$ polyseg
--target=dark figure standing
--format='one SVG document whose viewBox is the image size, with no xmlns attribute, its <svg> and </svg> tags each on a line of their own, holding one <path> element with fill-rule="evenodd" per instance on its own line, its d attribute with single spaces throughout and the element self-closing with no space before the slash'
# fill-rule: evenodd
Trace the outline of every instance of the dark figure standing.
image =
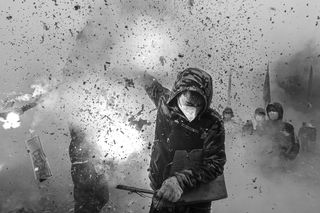
<svg viewBox="0 0 320 213">
<path fill-rule="evenodd" d="M 94 164 L 93 159 L 95 155 L 93 146 L 89 144 L 85 137 L 85 133 L 81 128 L 73 126 L 69 126 L 70 133 L 71 137 L 71 142 L 69 148 L 69 154 L 72 165 L 71 168 L 71 174 L 74 185 L 74 213 L 98 213 L 108 201 L 109 197 L 108 187 L 107 183 L 104 179 L 103 175 L 99 174 L 96 170 Z"/>
<path fill-rule="evenodd" d="M 289 123 L 283 121 L 283 117 L 284 111 L 282 105 L 276 102 L 268 105 L 266 109 L 269 120 L 267 121 L 266 126 L 267 134 L 270 136 L 273 143 L 274 151 L 279 154 L 280 159 L 288 160 L 292 160 L 296 158 L 296 157 L 299 152 L 300 146 L 294 132 L 294 127 Z"/>
<path fill-rule="evenodd" d="M 227 107 L 223 110 L 222 117 L 223 115 L 223 120 L 224 122 L 228 122 L 231 121 L 234 116 L 234 114 L 232 108 L 228 107 Z"/>
<path fill-rule="evenodd" d="M 193 68 L 189 68 L 178 74 L 177 78 L 171 91 L 161 85 L 158 81 L 148 74 L 144 74 L 144 85 L 147 93 L 158 109 L 156 121 L 155 138 L 152 149 L 149 176 L 152 188 L 157 191 L 156 199 L 162 199 L 170 201 L 174 203 L 179 200 L 181 196 L 186 190 L 191 189 L 202 183 L 206 183 L 211 181 L 223 174 L 224 166 L 226 159 L 224 142 L 225 138 L 224 128 L 222 119 L 216 111 L 210 108 L 213 93 L 211 76 L 207 73 L 199 69 Z M 176 150 L 185 150 L 189 152 L 196 149 L 202 149 L 202 160 L 198 165 L 183 170 L 170 175 L 170 168 Z M 155 198 L 151 206 L 150 213 L 165 213 L 169 212 L 184 213 L 210 213 L 211 203 L 207 201 L 196 204 L 181 206 L 176 205 L 159 209 L 155 207 Z"/>
<path fill-rule="evenodd" d="M 304 152 L 312 152 L 316 150 L 316 128 L 309 123 L 303 122 L 302 125 L 303 126 L 299 129 L 298 136 L 301 146 L 301 151 Z"/>
</svg>

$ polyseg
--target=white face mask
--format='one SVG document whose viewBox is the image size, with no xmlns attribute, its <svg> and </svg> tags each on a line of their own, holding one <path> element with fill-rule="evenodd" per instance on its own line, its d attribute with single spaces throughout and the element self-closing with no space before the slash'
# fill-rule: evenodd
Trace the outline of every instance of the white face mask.
<svg viewBox="0 0 320 213">
<path fill-rule="evenodd" d="M 265 120 L 265 117 L 260 115 L 256 115 L 255 117 L 256 121 L 260 122 Z"/>
<path fill-rule="evenodd" d="M 201 111 L 202 107 L 187 106 L 182 104 L 181 103 L 181 99 L 186 97 L 180 96 L 178 99 L 178 105 L 180 109 L 186 117 L 190 123 L 191 122 L 197 117 L 197 116 L 200 111 Z"/>
<path fill-rule="evenodd" d="M 279 112 L 271 111 L 268 113 L 270 120 L 277 120 L 279 116 L 278 113 Z"/>
</svg>

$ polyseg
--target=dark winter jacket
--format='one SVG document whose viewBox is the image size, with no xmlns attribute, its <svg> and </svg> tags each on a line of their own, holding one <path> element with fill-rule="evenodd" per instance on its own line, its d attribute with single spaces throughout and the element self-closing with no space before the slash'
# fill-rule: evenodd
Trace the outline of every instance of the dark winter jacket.
<svg viewBox="0 0 320 213">
<path fill-rule="evenodd" d="M 195 167 L 186 169 L 175 174 L 180 184 L 183 189 L 195 187 L 200 183 L 207 183 L 223 173 L 224 165 L 226 161 L 225 148 L 224 142 L 225 136 L 223 122 L 219 114 L 214 110 L 209 107 L 212 99 L 212 80 L 210 75 L 199 69 L 193 68 L 189 68 L 178 74 L 177 78 L 171 91 L 163 87 L 158 81 L 154 80 L 152 84 L 146 86 L 147 93 L 158 109 L 157 113 L 155 135 L 151 156 L 149 176 L 154 189 L 159 189 L 163 181 L 169 177 L 170 167 L 176 150 L 185 150 L 189 152 L 194 149 L 203 149 L 202 162 Z M 192 122 L 188 122 L 186 118 L 177 105 L 177 96 L 182 92 L 187 90 L 195 91 L 202 95 L 205 101 L 205 106 L 196 118 Z"/>
<path fill-rule="evenodd" d="M 296 158 L 296 157 L 299 152 L 300 146 L 294 132 L 294 128 L 290 123 L 282 121 L 284 111 L 282 105 L 279 103 L 275 102 L 275 103 L 268 104 L 267 109 L 266 107 L 267 115 L 271 110 L 272 108 L 276 110 L 278 112 L 279 116 L 278 120 L 274 121 L 270 120 L 267 121 L 266 128 L 267 134 L 271 136 L 272 139 L 275 144 L 275 148 L 279 151 L 281 157 L 292 160 Z"/>
</svg>

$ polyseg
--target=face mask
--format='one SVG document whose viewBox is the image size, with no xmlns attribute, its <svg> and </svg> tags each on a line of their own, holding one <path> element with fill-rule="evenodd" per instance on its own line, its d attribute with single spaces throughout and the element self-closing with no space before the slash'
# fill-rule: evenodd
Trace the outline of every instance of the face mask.
<svg viewBox="0 0 320 213">
<path fill-rule="evenodd" d="M 261 122 L 261 121 L 265 120 L 264 116 L 258 115 L 256 115 L 255 119 L 257 120 L 255 121 Z"/>
<path fill-rule="evenodd" d="M 278 112 L 271 111 L 268 113 L 270 120 L 277 120 L 279 116 L 278 113 Z"/>
<path fill-rule="evenodd" d="M 228 120 L 226 121 L 231 120 L 232 117 L 230 113 L 225 113 L 224 116 L 224 120 Z"/>
<path fill-rule="evenodd" d="M 181 95 L 178 99 L 178 105 L 180 109 L 186 117 L 189 122 L 193 121 L 197 116 L 200 111 L 201 111 L 202 107 L 187 106 L 187 105 L 181 103 L 183 98 L 186 98 L 182 96 Z"/>
</svg>

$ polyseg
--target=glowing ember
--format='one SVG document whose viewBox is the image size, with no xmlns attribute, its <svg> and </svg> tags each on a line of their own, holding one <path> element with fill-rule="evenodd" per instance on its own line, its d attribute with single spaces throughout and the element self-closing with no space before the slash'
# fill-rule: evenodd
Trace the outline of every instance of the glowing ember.
<svg viewBox="0 0 320 213">
<path fill-rule="evenodd" d="M 9 112 L 6 118 L 6 120 L 3 119 L 0 121 L 4 122 L 3 127 L 5 129 L 15 128 L 19 127 L 21 123 L 20 121 L 20 117 L 18 113 L 14 112 Z"/>
</svg>

